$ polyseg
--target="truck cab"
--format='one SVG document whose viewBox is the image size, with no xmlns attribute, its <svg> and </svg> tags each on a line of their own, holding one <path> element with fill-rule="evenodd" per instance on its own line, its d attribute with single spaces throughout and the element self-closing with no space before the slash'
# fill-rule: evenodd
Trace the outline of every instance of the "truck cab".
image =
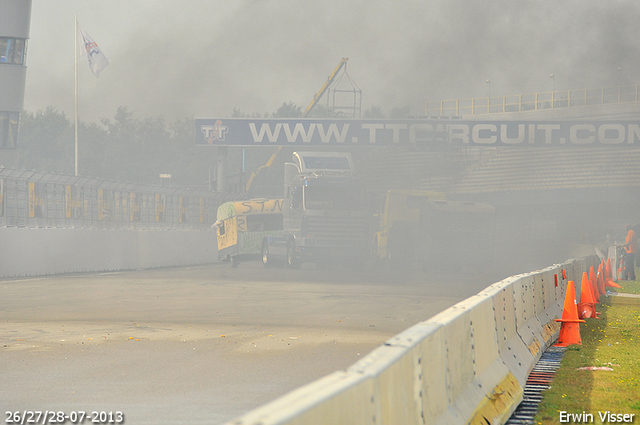
<svg viewBox="0 0 640 425">
<path fill-rule="evenodd" d="M 372 252 L 375 261 L 393 262 L 405 262 L 411 259 L 413 255 L 417 228 L 420 221 L 421 213 L 420 207 L 422 202 L 445 201 L 446 197 L 444 193 L 440 192 L 413 190 L 388 190 L 385 195 L 379 213 L 379 222 L 378 229 L 373 236 Z M 421 201 L 416 204 L 416 200 Z"/>
<path fill-rule="evenodd" d="M 366 193 L 364 183 L 355 174 L 350 153 L 307 152 L 294 152 L 293 161 L 285 164 L 283 220 L 283 228 L 282 237 L 268 237 L 263 239 L 263 261 L 266 267 L 273 262 L 283 262 L 287 267 L 298 268 L 305 262 L 313 262 L 317 264 L 333 263 L 338 261 L 359 264 L 367 258 L 368 226 L 366 204 Z"/>
<path fill-rule="evenodd" d="M 444 193 L 415 190 L 391 190 L 386 193 L 380 213 L 378 231 L 374 233 L 372 248 L 374 260 L 392 267 L 411 267 L 415 265 L 424 269 L 435 269 L 448 270 L 457 269 L 464 265 L 479 268 L 490 267 L 493 257 L 495 222 L 495 207 L 482 203 L 453 201 L 447 200 Z"/>
</svg>

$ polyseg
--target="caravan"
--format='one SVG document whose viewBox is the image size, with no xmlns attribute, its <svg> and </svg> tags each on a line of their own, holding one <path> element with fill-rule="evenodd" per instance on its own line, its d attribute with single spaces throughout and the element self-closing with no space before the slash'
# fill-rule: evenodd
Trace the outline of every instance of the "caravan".
<svg viewBox="0 0 640 425">
<path fill-rule="evenodd" d="M 283 224 L 283 199 L 253 199 L 251 200 L 225 203 L 218 208 L 216 223 L 212 226 L 216 228 L 218 247 L 218 257 L 222 260 L 230 260 L 233 268 L 237 267 L 241 259 L 259 258 L 263 237 L 282 234 Z"/>
</svg>

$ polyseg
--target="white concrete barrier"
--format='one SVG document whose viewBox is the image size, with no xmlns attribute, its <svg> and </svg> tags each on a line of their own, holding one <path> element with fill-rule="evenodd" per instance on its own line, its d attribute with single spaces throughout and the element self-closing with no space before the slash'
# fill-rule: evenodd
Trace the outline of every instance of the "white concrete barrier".
<svg viewBox="0 0 640 425">
<path fill-rule="evenodd" d="M 397 424 L 497 424 L 505 422 L 520 402 L 527 376 L 543 352 L 557 337 L 559 325 L 554 319 L 561 315 L 568 280 L 574 280 L 579 295 L 582 275 L 600 261 L 594 256 L 554 266 L 537 272 L 514 276 L 493 285 L 424 322 L 419 323 L 392 338 L 345 371 L 340 371 L 302 387 L 231 422 L 236 425 Z M 214 232 L 191 230 L 153 231 L 143 230 L 38 229 L 0 227 L 0 277 L 28 276 L 61 273 L 120 270 L 210 263 L 217 259 L 216 237 Z M 566 270 L 567 280 L 562 277 L 562 269 Z"/>
<path fill-rule="evenodd" d="M 292 392 L 229 423 L 234 425 L 387 424 L 433 424 L 440 425 L 463 424 L 502 424 L 508 419 L 522 399 L 527 377 L 541 355 L 557 337 L 560 326 L 555 320 L 561 316 L 567 283 L 599 262 L 594 256 L 550 267 L 540 271 L 511 277 L 493 285 L 424 322 L 419 323 L 394 337 L 343 372 L 337 372 Z M 566 270 L 567 280 L 562 277 L 562 269 Z"/>
<path fill-rule="evenodd" d="M 0 229 L 0 278 L 78 272 L 85 272 L 119 270 L 200 264 L 217 261 L 217 244 L 215 232 L 199 230 L 114 230 L 51 228 L 29 228 L 8 227 Z"/>
</svg>

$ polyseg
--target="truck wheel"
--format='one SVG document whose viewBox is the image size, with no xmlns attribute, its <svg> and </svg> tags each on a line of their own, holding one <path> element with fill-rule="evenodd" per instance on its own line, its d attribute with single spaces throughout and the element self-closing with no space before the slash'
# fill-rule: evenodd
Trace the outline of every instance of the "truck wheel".
<svg viewBox="0 0 640 425">
<path fill-rule="evenodd" d="M 267 240 L 263 241 L 261 252 L 262 256 L 262 260 L 264 267 L 269 268 L 273 266 L 273 260 L 270 258 L 269 253 L 269 248 Z"/>
<path fill-rule="evenodd" d="M 295 243 L 293 240 L 289 240 L 287 246 L 287 267 L 293 269 L 298 269 L 301 267 L 301 263 L 300 259 L 296 257 L 295 248 Z"/>
<path fill-rule="evenodd" d="M 231 256 L 231 267 L 233 268 L 237 268 L 239 265 L 239 256 L 237 255 L 233 256 Z"/>
</svg>

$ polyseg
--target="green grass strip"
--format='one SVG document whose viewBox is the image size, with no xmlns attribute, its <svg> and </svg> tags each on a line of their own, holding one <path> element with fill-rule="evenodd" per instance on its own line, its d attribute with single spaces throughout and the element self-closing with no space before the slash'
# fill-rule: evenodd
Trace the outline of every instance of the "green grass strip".
<svg viewBox="0 0 640 425">
<path fill-rule="evenodd" d="M 601 317 L 594 319 L 586 319 L 586 323 L 580 325 L 582 345 L 568 346 L 550 389 L 545 391 L 535 419 L 535 424 L 586 423 L 602 424 L 615 423 L 631 423 L 640 424 L 640 299 L 620 296 L 601 297 L 602 302 L 596 308 Z M 636 281 L 620 281 L 621 289 L 617 289 L 618 293 L 640 294 L 640 283 Z M 590 367 L 608 368 L 613 370 L 578 370 Z M 606 412 L 617 416 L 606 416 Z"/>
</svg>

